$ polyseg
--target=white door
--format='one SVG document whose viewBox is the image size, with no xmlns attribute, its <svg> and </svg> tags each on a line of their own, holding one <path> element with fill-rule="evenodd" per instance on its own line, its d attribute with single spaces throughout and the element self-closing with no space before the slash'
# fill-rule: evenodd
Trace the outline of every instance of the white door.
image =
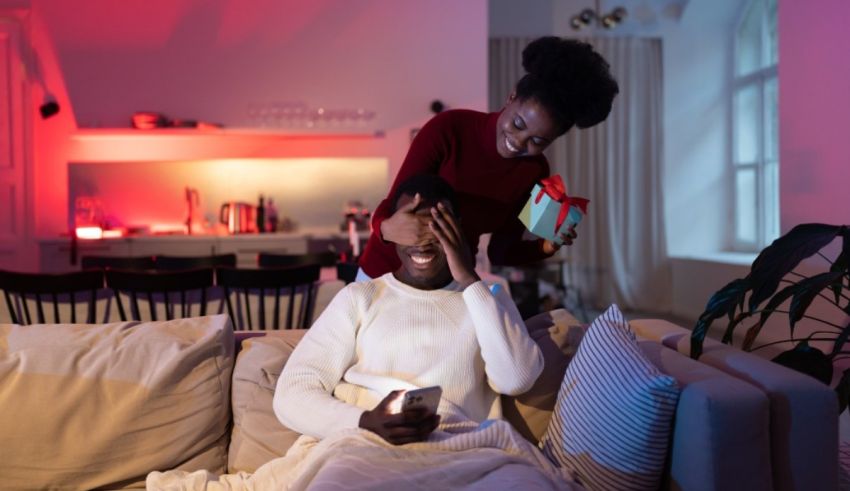
<svg viewBox="0 0 850 491">
<path fill-rule="evenodd" d="M 16 270 L 29 269 L 34 262 L 32 251 L 35 247 L 27 247 L 32 235 L 32 221 L 27 219 L 27 203 L 30 199 L 29 172 L 27 162 L 29 155 L 27 141 L 29 132 L 25 130 L 29 119 L 26 112 L 29 108 L 22 47 L 24 32 L 22 15 L 0 11 L 0 268 Z"/>
</svg>

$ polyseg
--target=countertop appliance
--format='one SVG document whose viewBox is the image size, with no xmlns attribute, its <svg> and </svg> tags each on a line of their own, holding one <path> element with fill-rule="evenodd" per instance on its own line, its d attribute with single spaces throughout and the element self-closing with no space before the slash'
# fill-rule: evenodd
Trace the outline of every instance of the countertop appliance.
<svg viewBox="0 0 850 491">
<path fill-rule="evenodd" d="M 230 234 L 257 233 L 256 216 L 256 206 L 248 203 L 235 202 L 227 202 L 222 205 L 220 211 L 220 222 L 226 225 L 227 229 Z"/>
</svg>

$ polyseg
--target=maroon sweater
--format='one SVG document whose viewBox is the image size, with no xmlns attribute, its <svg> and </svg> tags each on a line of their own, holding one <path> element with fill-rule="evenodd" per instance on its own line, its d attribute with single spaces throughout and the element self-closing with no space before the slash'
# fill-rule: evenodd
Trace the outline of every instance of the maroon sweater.
<svg viewBox="0 0 850 491">
<path fill-rule="evenodd" d="M 388 194 L 375 211 L 372 222 L 373 230 L 359 263 L 365 273 L 374 278 L 397 269 L 401 265 L 395 250 L 395 244 L 383 241 L 380 235 L 381 222 L 393 214 L 394 205 L 391 201 L 397 186 L 411 176 L 421 174 L 437 174 L 446 180 L 455 189 L 458 205 L 457 215 L 461 218 L 461 226 L 473 253 L 477 252 L 479 237 L 486 233 L 493 233 L 488 251 L 491 262 L 497 265 L 514 265 L 537 261 L 546 257 L 542 249 L 542 239 L 522 241 L 524 226 L 518 219 L 518 215 L 528 198 L 534 183 L 549 175 L 548 161 L 542 156 L 505 159 L 498 154 L 496 147 L 496 126 L 499 113 L 484 113 L 468 110 L 450 110 L 436 115 L 418 132 Z"/>
</svg>

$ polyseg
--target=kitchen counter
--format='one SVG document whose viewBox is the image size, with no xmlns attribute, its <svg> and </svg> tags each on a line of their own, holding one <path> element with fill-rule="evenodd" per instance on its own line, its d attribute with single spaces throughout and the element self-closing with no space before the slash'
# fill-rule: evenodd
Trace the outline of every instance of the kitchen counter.
<svg viewBox="0 0 850 491">
<path fill-rule="evenodd" d="M 170 240 L 180 241 L 185 240 L 233 240 L 237 241 L 252 240 L 260 240 L 273 241 L 282 239 L 303 238 L 348 238 L 347 232 L 341 231 L 337 228 L 329 227 L 317 227 L 313 228 L 301 228 L 288 232 L 237 234 L 233 235 L 227 234 L 220 235 L 214 234 L 147 234 L 133 235 L 117 238 L 91 239 L 81 239 L 78 243 L 120 242 L 122 241 L 135 242 Z M 39 238 L 38 243 L 43 244 L 68 243 L 71 239 L 67 236 L 62 237 L 50 236 Z M 358 236 L 362 239 L 368 239 L 369 231 L 359 231 Z"/>
<path fill-rule="evenodd" d="M 144 235 L 92 240 L 77 240 L 77 260 L 71 258 L 71 241 L 69 237 L 50 237 L 39 239 L 40 257 L 40 271 L 47 274 L 80 270 L 79 261 L 83 256 L 144 256 L 151 255 L 200 256 L 234 253 L 237 257 L 237 267 L 255 267 L 257 254 L 263 252 L 282 254 L 299 254 L 332 250 L 340 251 L 348 248 L 348 234 L 332 227 L 316 228 L 305 227 L 294 231 L 260 234 L 216 235 L 186 235 L 182 234 L 160 235 Z M 369 235 L 368 231 L 357 232 L 363 248 Z"/>
</svg>

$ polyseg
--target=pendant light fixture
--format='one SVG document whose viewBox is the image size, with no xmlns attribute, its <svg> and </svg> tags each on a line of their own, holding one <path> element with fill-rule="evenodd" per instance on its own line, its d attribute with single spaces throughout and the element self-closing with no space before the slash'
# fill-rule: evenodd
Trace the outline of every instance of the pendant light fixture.
<svg viewBox="0 0 850 491">
<path fill-rule="evenodd" d="M 570 24 L 574 30 L 580 30 L 593 24 L 600 26 L 606 29 L 612 29 L 621 23 L 627 15 L 627 10 L 621 6 L 616 7 L 607 13 L 603 13 L 600 4 L 600 0 L 595 0 L 595 8 L 586 8 L 581 11 L 570 19 Z"/>
</svg>

